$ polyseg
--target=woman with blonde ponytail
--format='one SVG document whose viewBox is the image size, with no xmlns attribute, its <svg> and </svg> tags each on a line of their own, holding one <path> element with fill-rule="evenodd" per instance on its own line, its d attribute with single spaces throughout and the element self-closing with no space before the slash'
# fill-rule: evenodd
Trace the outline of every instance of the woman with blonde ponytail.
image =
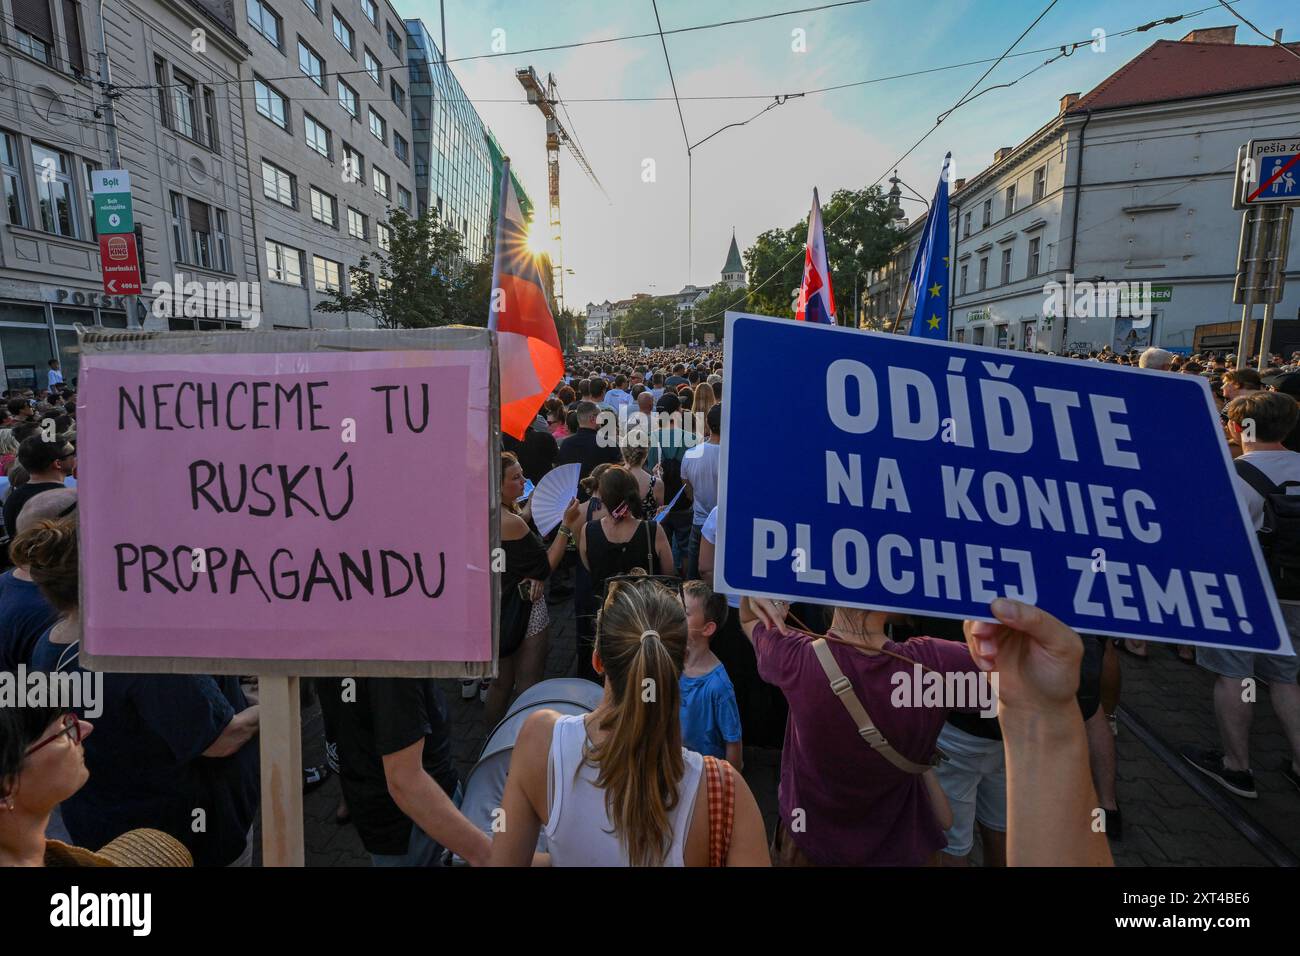
<svg viewBox="0 0 1300 956">
<path fill-rule="evenodd" d="M 730 765 L 683 749 L 679 713 L 679 678 L 685 654 L 687 624 L 682 598 L 658 579 L 622 577 L 613 579 L 598 621 L 593 666 L 604 678 L 605 697 L 592 714 L 564 717 L 550 709 L 536 712 L 524 723 L 514 749 L 502 804 L 506 825 L 493 841 L 492 864 L 522 866 L 533 862 L 539 831 L 545 831 L 550 866 L 769 866 L 763 821 L 749 787 Z"/>
</svg>

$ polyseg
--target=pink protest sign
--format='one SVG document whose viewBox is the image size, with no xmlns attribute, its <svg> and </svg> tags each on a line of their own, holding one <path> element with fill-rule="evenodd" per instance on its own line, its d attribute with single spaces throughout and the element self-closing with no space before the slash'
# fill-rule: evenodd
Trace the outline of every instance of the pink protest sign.
<svg viewBox="0 0 1300 956">
<path fill-rule="evenodd" d="M 493 657 L 493 592 L 490 557 L 494 479 L 491 462 L 492 358 L 483 332 L 477 348 L 220 354 L 158 354 L 87 348 L 80 368 L 79 474 L 84 652 L 91 658 L 163 658 L 186 670 L 188 661 L 276 662 L 294 673 L 470 673 L 476 668 L 402 667 L 403 662 L 490 662 Z"/>
</svg>

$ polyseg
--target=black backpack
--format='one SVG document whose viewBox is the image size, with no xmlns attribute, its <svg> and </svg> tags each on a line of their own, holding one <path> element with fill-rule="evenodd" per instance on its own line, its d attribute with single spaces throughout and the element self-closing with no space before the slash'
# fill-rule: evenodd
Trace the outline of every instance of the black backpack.
<svg viewBox="0 0 1300 956">
<path fill-rule="evenodd" d="M 1256 466 L 1242 459 L 1235 459 L 1234 464 L 1239 476 L 1249 484 L 1264 500 L 1263 524 L 1257 536 L 1279 600 L 1300 600 L 1300 494 L 1289 494 L 1289 488 L 1300 488 L 1300 481 L 1291 481 L 1275 484 Z"/>
</svg>

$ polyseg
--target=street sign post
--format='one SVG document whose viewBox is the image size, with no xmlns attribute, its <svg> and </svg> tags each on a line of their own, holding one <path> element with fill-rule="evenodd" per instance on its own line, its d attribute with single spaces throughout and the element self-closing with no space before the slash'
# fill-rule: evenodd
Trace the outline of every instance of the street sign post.
<svg viewBox="0 0 1300 956">
<path fill-rule="evenodd" d="M 135 295 L 141 292 L 138 252 L 136 243 L 129 171 L 120 169 L 97 170 L 92 173 L 92 194 L 96 232 L 99 236 L 101 268 L 105 293 L 117 295 Z"/>
<path fill-rule="evenodd" d="M 1300 202 L 1300 137 L 1278 139 L 1250 140 L 1245 149 L 1245 161 L 1238 170 L 1241 191 L 1240 200 L 1245 206 Z"/>
<path fill-rule="evenodd" d="M 141 291 L 138 254 L 134 233 L 126 235 L 101 235 L 99 238 L 101 266 L 105 293 L 113 295 L 138 295 Z"/>
</svg>

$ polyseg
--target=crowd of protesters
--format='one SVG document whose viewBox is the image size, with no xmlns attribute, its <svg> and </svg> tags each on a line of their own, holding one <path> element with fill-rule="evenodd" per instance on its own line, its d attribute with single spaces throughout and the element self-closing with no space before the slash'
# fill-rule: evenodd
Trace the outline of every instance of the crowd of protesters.
<svg viewBox="0 0 1300 956">
<path fill-rule="evenodd" d="M 315 679 L 327 737 L 328 767 L 308 768 L 303 786 L 317 787 L 333 770 L 343 785 L 336 820 L 354 825 L 374 865 L 968 865 L 978 842 L 982 865 L 1108 865 L 1111 841 L 1124 839 L 1116 791 L 1117 650 L 1145 658 L 1149 646 L 1078 634 L 1039 608 L 1000 598 L 989 609 L 997 623 L 951 621 L 721 594 L 714 589 L 725 364 L 716 348 L 579 352 L 523 437 L 504 436 L 499 476 L 502 573 L 498 677 L 460 682 L 464 700 L 480 699 L 489 729 L 546 673 L 553 607 L 573 602 L 578 650 L 567 671 L 603 686 L 603 700 L 586 716 L 533 711 L 518 731 L 500 807 L 507 826 L 487 832 L 463 816 L 447 704 L 437 680 L 364 677 L 346 692 L 341 678 Z M 103 679 L 100 713 L 0 706 L 0 864 L 107 865 L 130 863 L 248 864 L 257 798 L 258 707 L 252 689 L 231 676 L 90 674 L 79 663 L 75 394 L 59 377 L 47 390 L 10 392 L 0 434 L 8 570 L 0 578 L 0 667 Z M 1152 348 L 1141 354 L 1100 351 L 1076 358 L 1207 377 L 1223 411 L 1224 441 L 1238 463 L 1242 498 L 1264 541 L 1291 634 L 1300 633 L 1300 519 L 1285 514 L 1287 483 L 1300 483 L 1297 427 L 1300 372 L 1277 359 L 1267 375 L 1234 369 L 1232 356 L 1179 356 Z M 1265 679 L 1294 752 L 1284 775 L 1300 788 L 1300 703 L 1295 658 L 1185 648 L 1179 653 L 1217 675 L 1213 698 L 1222 748 L 1188 749 L 1185 759 L 1237 795 L 1255 795 L 1249 752 L 1250 707 L 1239 704 L 1242 677 Z M 915 668 L 945 676 L 997 674 L 997 715 L 964 706 L 897 706 L 890 700 L 895 676 Z M 579 465 L 579 491 L 556 530 L 542 537 L 532 522 L 526 487 L 565 463 Z M 780 749 L 777 823 L 770 833 L 742 772 L 746 747 Z M 636 437 L 624 427 L 633 412 L 650 424 Z"/>
</svg>

